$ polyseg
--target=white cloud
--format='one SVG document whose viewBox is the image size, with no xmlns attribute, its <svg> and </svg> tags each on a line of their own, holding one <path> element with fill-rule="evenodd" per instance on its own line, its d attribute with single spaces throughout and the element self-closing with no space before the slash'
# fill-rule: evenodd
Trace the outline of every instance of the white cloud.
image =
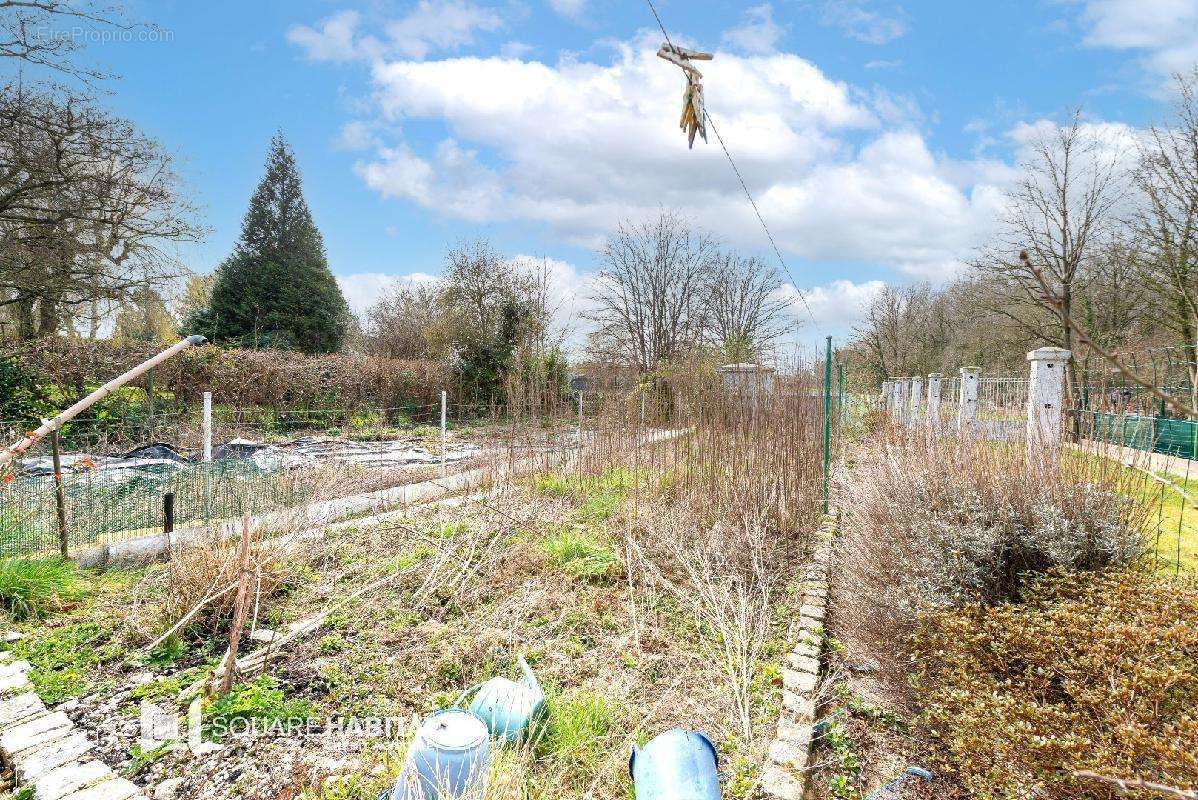
<svg viewBox="0 0 1198 800">
<path fill-rule="evenodd" d="M 719 146 L 698 144 L 690 151 L 676 126 L 681 76 L 655 57 L 656 42 L 647 38 L 618 46 L 610 64 L 565 59 L 554 65 L 508 58 L 459 58 L 431 61 L 398 60 L 374 65 L 375 100 L 381 121 L 432 120 L 445 124 L 449 134 L 431 148 L 400 141 L 376 148 L 355 167 L 366 184 L 382 195 L 407 200 L 439 214 L 472 222 L 534 221 L 546 225 L 568 241 L 593 247 L 623 218 L 650 216 L 663 207 L 677 208 L 733 246 L 765 248 L 763 232 Z M 708 106 L 780 247 L 791 255 L 827 262 L 889 264 L 912 275 L 942 277 L 966 256 L 992 223 L 1008 174 L 991 162 L 956 162 L 931 152 L 911 121 L 919 116 L 906 99 L 863 92 L 828 78 L 810 62 L 791 54 L 746 57 L 722 51 L 705 69 Z"/>
<path fill-rule="evenodd" d="M 309 59 L 322 61 L 374 60 L 387 57 L 424 58 L 434 52 L 455 50 L 474 43 L 477 33 L 495 31 L 503 26 L 503 19 L 495 10 L 477 5 L 467 0 L 420 0 L 406 16 L 366 22 L 360 13 L 348 10 L 336 13 L 315 26 L 294 25 L 286 33 L 288 41 L 304 50 Z"/>
<path fill-rule="evenodd" d="M 378 144 L 374 131 L 374 126 L 369 122 L 362 120 L 353 120 L 343 125 L 335 143 L 339 149 L 348 150 L 365 150 Z"/>
<path fill-rule="evenodd" d="M 356 36 L 361 17 L 357 11 L 347 10 L 333 15 L 320 23 L 318 27 L 299 25 L 292 25 L 287 32 L 286 37 L 289 42 L 302 48 L 309 59 L 321 61 L 346 61 L 355 59 L 361 56 L 360 43 Z"/>
<path fill-rule="evenodd" d="M 1198 0 L 1085 0 L 1081 18 L 1086 28 L 1083 43 L 1091 47 L 1143 51 L 1146 66 L 1158 75 L 1167 76 L 1177 71 L 1188 72 L 1198 63 Z"/>
<path fill-rule="evenodd" d="M 773 19 L 773 7 L 768 3 L 748 8 L 745 13 L 745 21 L 740 25 L 725 32 L 723 38 L 725 43 L 736 49 L 749 54 L 768 54 L 774 52 L 778 43 L 786 30 Z"/>
<path fill-rule="evenodd" d="M 500 54 L 503 58 L 520 59 L 534 52 L 536 48 L 529 44 L 519 41 L 512 40 L 504 43 L 500 49 Z"/>
<path fill-rule="evenodd" d="M 801 324 L 809 324 L 813 321 L 820 326 L 847 329 L 862 319 L 869 304 L 885 287 L 885 282 L 878 280 L 856 283 L 849 280 L 837 280 L 825 285 L 804 289 L 802 299 L 795 288 L 788 283 L 781 291 L 781 297 L 790 301 L 788 311 Z"/>
<path fill-rule="evenodd" d="M 904 12 L 897 6 L 889 12 L 877 11 L 869 0 L 829 0 L 825 3 L 822 19 L 823 24 L 838 28 L 848 36 L 869 44 L 881 45 L 901 37 L 907 32 L 907 26 Z"/>
<path fill-rule="evenodd" d="M 549 0 L 550 7 L 558 14 L 564 17 L 575 20 L 580 19 L 586 10 L 587 6 L 587 0 Z"/>
<path fill-rule="evenodd" d="M 413 273 L 398 276 L 384 273 L 372 272 L 335 276 L 338 284 L 352 312 L 356 314 L 362 314 L 376 302 L 386 290 L 393 286 L 406 282 L 419 283 L 438 281 L 438 277 L 422 273 Z"/>
</svg>

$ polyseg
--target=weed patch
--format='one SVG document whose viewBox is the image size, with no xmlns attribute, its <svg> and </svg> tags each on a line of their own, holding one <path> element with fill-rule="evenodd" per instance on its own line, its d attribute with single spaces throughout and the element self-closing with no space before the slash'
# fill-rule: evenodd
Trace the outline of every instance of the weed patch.
<svg viewBox="0 0 1198 800">
<path fill-rule="evenodd" d="M 563 529 L 547 537 L 542 544 L 544 549 L 554 566 L 573 577 L 591 580 L 597 580 L 609 577 L 615 570 L 618 560 L 612 548 L 598 540 L 589 533 L 575 530 Z"/>
<path fill-rule="evenodd" d="M 207 733 L 216 739 L 222 738 L 241 720 L 268 723 L 306 720 L 311 716 L 312 707 L 309 701 L 287 699 L 277 680 L 271 676 L 262 676 L 253 682 L 237 685 L 226 695 L 215 699 L 208 704 L 204 714 L 204 726 Z"/>
<path fill-rule="evenodd" d="M 13 651 L 17 657 L 27 660 L 31 665 L 30 679 L 42 700 L 51 705 L 79 696 L 89 689 L 88 671 L 100 662 L 100 645 L 108 639 L 109 633 L 94 622 L 41 631 L 14 644 Z"/>
</svg>

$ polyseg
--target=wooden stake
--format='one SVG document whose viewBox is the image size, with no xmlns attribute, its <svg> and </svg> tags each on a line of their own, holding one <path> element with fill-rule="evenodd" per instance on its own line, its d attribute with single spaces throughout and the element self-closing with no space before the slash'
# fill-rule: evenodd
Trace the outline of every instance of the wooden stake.
<svg viewBox="0 0 1198 800">
<path fill-rule="evenodd" d="M 236 662 L 239 642 L 244 625 L 248 607 L 247 602 L 251 573 L 248 568 L 250 529 L 250 517 L 246 514 L 243 518 L 242 538 L 238 554 L 239 574 L 238 588 L 236 597 L 233 623 L 225 666 L 219 694 L 224 695 L 230 691 L 236 672 Z"/>
<path fill-rule="evenodd" d="M 65 560 L 69 558 L 69 540 L 64 490 L 63 488 L 60 455 L 59 433 L 57 429 L 52 432 L 51 438 L 53 471 L 55 486 L 56 506 L 59 529 L 60 556 Z"/>
</svg>

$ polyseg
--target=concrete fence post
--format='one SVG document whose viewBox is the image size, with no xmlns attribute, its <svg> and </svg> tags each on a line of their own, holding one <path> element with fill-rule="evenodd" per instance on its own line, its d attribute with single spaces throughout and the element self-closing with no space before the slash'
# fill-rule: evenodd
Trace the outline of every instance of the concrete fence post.
<svg viewBox="0 0 1198 800">
<path fill-rule="evenodd" d="M 1027 413 L 1027 452 L 1029 458 L 1042 458 L 1055 463 L 1059 454 L 1063 398 L 1064 374 L 1071 355 L 1071 351 L 1055 347 L 1043 347 L 1028 353 L 1027 358 L 1030 364 Z"/>
<path fill-rule="evenodd" d="M 914 425 L 919 421 L 921 409 L 923 379 L 920 377 L 913 377 L 910 379 L 909 416 L 909 424 Z"/>
<path fill-rule="evenodd" d="M 203 393 L 202 422 L 203 462 L 210 462 L 212 458 L 213 426 L 212 428 L 212 393 L 208 391 Z"/>
<path fill-rule="evenodd" d="M 941 385 L 941 373 L 930 373 L 927 378 L 926 424 L 930 427 L 939 428 L 940 401 Z"/>
<path fill-rule="evenodd" d="M 957 423 L 958 433 L 963 433 L 973 429 L 977 416 L 979 377 L 980 370 L 976 367 L 962 367 L 960 373 L 960 380 L 958 402 L 958 419 Z"/>
<path fill-rule="evenodd" d="M 894 393 L 894 408 L 893 415 L 896 421 L 900 423 L 905 423 L 907 388 L 907 382 L 906 378 L 899 378 L 895 380 Z"/>
</svg>

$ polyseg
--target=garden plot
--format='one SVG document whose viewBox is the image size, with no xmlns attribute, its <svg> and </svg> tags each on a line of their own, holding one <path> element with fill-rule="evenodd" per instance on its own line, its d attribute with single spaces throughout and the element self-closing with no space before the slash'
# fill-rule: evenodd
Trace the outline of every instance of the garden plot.
<svg viewBox="0 0 1198 800">
<path fill-rule="evenodd" d="M 548 692 L 548 714 L 532 743 L 495 752 L 489 798 L 622 797 L 629 791 L 627 764 L 630 746 L 672 726 L 705 730 L 719 746 L 725 797 L 750 797 L 777 712 L 780 689 L 778 663 L 791 646 L 790 618 L 798 618 L 794 588 L 807 542 L 803 536 L 732 524 L 671 499 L 677 482 L 670 474 L 613 470 L 592 479 L 553 474 L 498 495 L 439 505 L 365 524 L 342 524 L 280 558 L 256 551 L 263 591 L 251 641 L 264 642 L 317 614 L 327 613 L 318 630 L 270 653 L 261 669 L 241 676 L 231 695 L 201 703 L 205 743 L 197 755 L 180 742 L 138 742 L 142 701 L 182 717 L 188 708 L 187 689 L 209 673 L 226 645 L 229 605 L 216 604 L 148 654 L 143 651 L 152 638 L 225 577 L 229 560 L 212 548 L 177 551 L 169 565 L 97 578 L 85 597 L 46 624 L 26 623 L 13 649 L 35 666 L 31 677 L 39 693 L 99 739 L 101 758 L 159 796 L 202 798 L 295 796 L 373 799 L 398 773 L 410 720 L 451 704 L 462 690 L 495 675 L 515 676 L 515 657 L 525 655 Z M 221 729 L 288 718 L 312 719 L 317 736 L 278 736 L 267 723 L 257 736 L 217 735 Z M 391 720 L 382 733 L 367 720 Z M 338 732 L 323 736 L 329 718 Z"/>
<path fill-rule="evenodd" d="M 393 439 L 368 441 L 313 436 L 272 444 L 236 439 L 213 448 L 213 459 L 206 463 L 165 443 L 155 443 L 115 456 L 65 452 L 61 459 L 69 545 L 73 551 L 163 530 L 165 496 L 173 496 L 175 526 L 218 521 L 282 510 L 318 500 L 393 487 L 434 477 L 443 469 L 460 469 L 495 454 L 475 442 L 475 431 L 452 432 L 443 453 L 438 438 L 419 433 Z M 21 459 L 11 481 L 0 486 L 0 557 L 58 551 L 59 541 L 52 459 L 47 455 Z"/>
</svg>

